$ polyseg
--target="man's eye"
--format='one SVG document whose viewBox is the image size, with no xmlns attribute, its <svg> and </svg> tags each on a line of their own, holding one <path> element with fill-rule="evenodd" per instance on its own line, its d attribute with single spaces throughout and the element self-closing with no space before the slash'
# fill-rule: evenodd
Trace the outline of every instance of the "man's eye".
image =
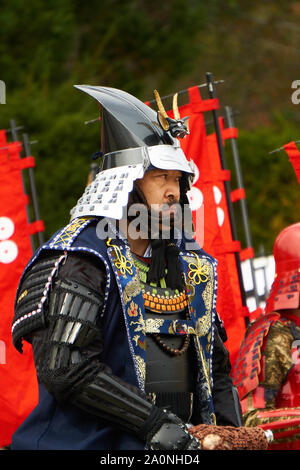
<svg viewBox="0 0 300 470">
<path fill-rule="evenodd" d="M 168 175 L 166 174 L 162 174 L 158 175 L 159 178 L 163 178 L 166 179 Z"/>
</svg>

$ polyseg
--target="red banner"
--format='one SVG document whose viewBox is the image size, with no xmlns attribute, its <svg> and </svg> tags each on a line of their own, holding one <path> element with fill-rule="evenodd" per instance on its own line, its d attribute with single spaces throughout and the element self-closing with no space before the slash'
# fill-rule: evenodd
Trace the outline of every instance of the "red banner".
<svg viewBox="0 0 300 470">
<path fill-rule="evenodd" d="M 179 107 L 180 117 L 189 116 L 189 126 L 190 134 L 181 141 L 181 145 L 188 159 L 194 162 L 196 175 L 189 197 L 196 233 L 199 228 L 199 222 L 203 224 L 203 220 L 199 220 L 199 210 L 204 218 L 204 235 L 202 247 L 208 253 L 215 257 L 218 261 L 218 289 L 217 310 L 224 323 L 228 336 L 227 347 L 230 353 L 231 362 L 233 363 L 245 333 L 245 316 L 248 312 L 247 306 L 243 306 L 235 257 L 235 253 L 240 251 L 241 247 L 238 241 L 233 240 L 224 186 L 224 182 L 230 180 L 230 171 L 222 169 L 216 136 L 215 134 L 207 135 L 204 119 L 204 112 L 219 108 L 218 99 L 210 99 L 202 100 L 198 86 L 189 88 L 189 104 Z M 221 120 L 222 139 L 237 137 L 237 129 L 223 129 Z M 173 117 L 171 110 L 168 116 Z"/>
<path fill-rule="evenodd" d="M 20 277 L 32 253 L 30 234 L 43 229 L 42 221 L 32 224 L 28 223 L 26 208 L 29 201 L 23 190 L 22 169 L 35 165 L 33 157 L 20 158 L 21 146 L 20 142 L 7 143 L 5 131 L 0 131 L 0 264 L 0 303 L 1 309 L 0 332 L 0 447 L 10 444 L 12 434 L 37 403 L 37 384 L 31 349 L 28 344 L 24 343 L 24 351 L 23 355 L 17 352 L 12 344 L 11 329 L 15 296 Z"/>
<path fill-rule="evenodd" d="M 283 146 L 295 171 L 295 173 L 299 183 L 300 183 L 300 152 L 297 147 L 294 141 L 289 143 Z"/>
</svg>

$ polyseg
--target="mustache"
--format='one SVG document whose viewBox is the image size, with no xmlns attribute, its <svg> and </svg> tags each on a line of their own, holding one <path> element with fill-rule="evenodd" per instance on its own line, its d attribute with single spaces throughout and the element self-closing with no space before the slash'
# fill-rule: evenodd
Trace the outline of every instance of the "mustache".
<svg viewBox="0 0 300 470">
<path fill-rule="evenodd" d="M 181 208 L 181 206 L 178 199 L 173 198 L 175 199 L 170 199 L 170 200 L 161 204 L 154 204 L 148 205 L 148 210 L 149 214 L 155 216 L 153 217 L 158 217 L 162 215 L 165 211 L 170 213 L 170 215 L 178 213 L 178 212 Z"/>
<path fill-rule="evenodd" d="M 148 216 L 149 236 L 151 227 L 151 238 L 157 239 L 161 239 L 170 238 L 173 233 L 174 227 L 178 221 L 181 221 L 181 206 L 177 203 L 168 201 L 170 202 L 160 205 L 152 205 L 148 211 Z"/>
<path fill-rule="evenodd" d="M 153 204 L 149 205 L 143 193 L 137 185 L 135 185 L 133 190 L 130 195 L 129 199 L 129 203 L 127 207 L 127 219 L 130 223 L 137 218 L 139 219 L 141 233 L 147 232 L 149 238 L 166 238 L 167 235 L 172 233 L 176 221 L 180 221 L 182 209 L 180 203 L 180 198 L 177 198 L 172 195 L 169 196 L 167 201 L 161 204 Z M 135 205 L 136 209 L 132 214 L 131 210 Z"/>
</svg>

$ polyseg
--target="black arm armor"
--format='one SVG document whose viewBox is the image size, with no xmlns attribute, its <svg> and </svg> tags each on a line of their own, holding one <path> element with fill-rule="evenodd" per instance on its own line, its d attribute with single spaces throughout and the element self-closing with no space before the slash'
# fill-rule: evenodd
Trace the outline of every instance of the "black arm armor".
<svg viewBox="0 0 300 470">
<path fill-rule="evenodd" d="M 229 357 L 229 353 L 224 344 L 227 338 L 224 327 L 217 321 L 214 332 L 213 368 L 213 399 L 217 425 L 228 426 L 233 426 L 237 427 L 242 426 L 242 416 L 240 403 L 237 390 L 234 386 L 230 376 L 231 366 Z"/>
<path fill-rule="evenodd" d="M 111 370 L 101 361 L 102 345 L 102 335 L 100 323 L 100 313 L 103 307 L 103 296 L 82 284 L 66 279 L 58 279 L 55 283 L 49 296 L 49 306 L 47 318 L 48 326 L 41 339 L 38 334 L 34 335 L 32 343 L 34 348 L 39 380 L 44 384 L 47 389 L 58 401 L 63 402 L 67 400 L 85 411 L 116 425 L 120 428 L 135 435 L 143 441 L 148 443 L 149 447 L 159 449 L 170 448 L 177 449 L 198 448 L 198 442 L 187 431 L 183 423 L 173 415 L 152 405 L 138 388 L 126 383 L 112 374 Z M 170 423 L 171 428 L 165 430 L 165 423 Z"/>
</svg>

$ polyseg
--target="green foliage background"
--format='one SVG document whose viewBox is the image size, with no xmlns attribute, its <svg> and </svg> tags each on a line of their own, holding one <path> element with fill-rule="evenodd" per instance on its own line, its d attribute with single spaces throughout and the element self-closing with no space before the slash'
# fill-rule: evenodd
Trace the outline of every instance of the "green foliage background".
<svg viewBox="0 0 300 470">
<path fill-rule="evenodd" d="M 10 119 L 15 119 L 18 126 L 22 125 L 29 137 L 39 142 L 31 148 L 36 160 L 35 173 L 41 216 L 46 226 L 46 238 L 69 220 L 69 211 L 83 191 L 92 160 L 91 155 L 100 149 L 100 134 L 99 123 L 84 125 L 85 121 L 98 118 L 97 102 L 74 88 L 73 84 L 105 85 L 123 89 L 145 100 L 152 100 L 154 87 L 166 95 L 205 82 L 205 72 L 212 72 L 216 80 L 225 80 L 217 87 L 222 113 L 224 106 L 231 106 L 235 113 L 235 123 L 239 130 L 238 144 L 246 192 L 252 237 L 257 251 L 262 245 L 267 252 L 271 252 L 274 240 L 278 232 L 287 225 L 300 219 L 299 185 L 285 152 L 268 153 L 290 141 L 300 139 L 300 105 L 294 105 L 291 100 L 293 81 L 299 79 L 300 2 L 233 0 L 225 1 L 215 0 L 172 0 L 163 2 L 156 0 L 92 0 L 84 2 L 77 0 L 13 0 L 9 2 L 0 0 L 0 79 L 6 82 L 6 105 L 0 106 L 0 129 L 8 129 Z M 232 189 L 235 183 L 230 146 L 226 143 L 227 164 L 232 170 Z M 210 125 L 211 116 L 207 116 L 208 130 L 213 130 Z M 235 211 L 240 225 L 239 211 Z"/>
</svg>

